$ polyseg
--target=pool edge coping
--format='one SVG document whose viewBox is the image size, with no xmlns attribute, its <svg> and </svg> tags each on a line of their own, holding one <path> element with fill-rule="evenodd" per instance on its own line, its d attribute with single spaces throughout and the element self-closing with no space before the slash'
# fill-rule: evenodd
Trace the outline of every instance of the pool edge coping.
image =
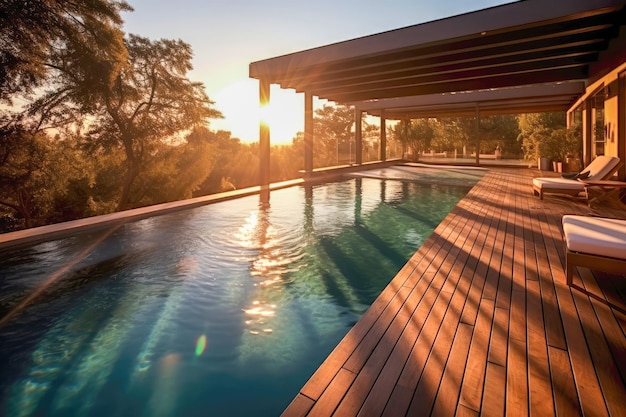
<svg viewBox="0 0 626 417">
<path fill-rule="evenodd" d="M 270 191 L 303 184 L 304 179 L 295 179 L 271 184 L 267 187 L 256 186 L 177 201 L 158 204 L 75 220 L 36 227 L 0 234 L 0 250 L 12 248 L 30 244 L 43 242 L 65 237 L 79 231 L 97 230 L 132 222 L 146 218 L 163 215 L 182 210 L 258 194 L 265 190 Z"/>
</svg>

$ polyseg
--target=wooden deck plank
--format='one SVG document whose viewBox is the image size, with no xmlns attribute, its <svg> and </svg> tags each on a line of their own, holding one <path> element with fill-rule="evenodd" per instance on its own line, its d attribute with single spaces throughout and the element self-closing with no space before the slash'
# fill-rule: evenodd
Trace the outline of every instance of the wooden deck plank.
<svg viewBox="0 0 626 417">
<path fill-rule="evenodd" d="M 540 200 L 532 195 L 532 169 L 497 169 L 490 171 L 453 210 L 394 278 L 368 310 L 306 384 L 285 411 L 284 416 L 397 416 L 420 415 L 496 416 L 509 415 L 626 415 L 626 316 L 617 307 L 625 308 L 626 286 L 581 268 L 575 275 L 575 282 L 599 299 L 565 285 L 563 244 L 560 220 L 563 214 L 605 215 L 626 218 L 626 212 L 602 207 L 590 208 L 580 199 L 555 195 Z"/>
<path fill-rule="evenodd" d="M 465 406 L 461 405 L 460 404 L 455 413 L 455 417 L 477 417 L 479 414 L 475 411 L 465 407 Z"/>
<path fill-rule="evenodd" d="M 509 311 L 510 310 L 496 307 L 492 324 L 492 329 L 491 338 L 488 356 L 488 362 L 496 364 L 506 368 L 508 346 L 507 339 L 508 341 Z"/>
<path fill-rule="evenodd" d="M 460 404 L 476 412 L 480 412 L 486 369 L 488 348 L 495 305 L 494 300 L 483 299 L 481 303 L 478 318 L 474 330 L 464 377 L 462 385 Z"/>
<path fill-rule="evenodd" d="M 421 377 L 416 387 L 414 387 L 414 394 L 408 411 L 408 415 L 416 415 L 430 412 L 444 372 L 445 366 L 451 351 L 453 340 L 457 330 L 457 326 L 465 298 L 462 290 L 456 290 L 453 295 L 450 303 L 443 318 L 433 345 L 431 349 Z"/>
<path fill-rule="evenodd" d="M 504 238 L 500 272 L 496 298 L 496 306 L 502 308 L 509 308 L 511 301 L 511 295 L 513 280 L 513 267 L 514 229 L 512 222 L 514 222 L 514 215 L 508 210 L 506 210 L 506 214 Z"/>
<path fill-rule="evenodd" d="M 449 416 L 454 414 L 456 410 L 464 371 L 468 357 L 468 353 L 473 327 L 464 323 L 461 323 L 454 338 L 448 361 L 446 365 L 446 371 L 441 379 L 438 389 L 432 413 L 433 416 Z"/>
<path fill-rule="evenodd" d="M 306 416 L 309 412 L 315 403 L 315 401 L 299 393 L 292 401 L 289 406 L 283 414 L 282 413 L 283 417 L 299 417 Z"/>
<path fill-rule="evenodd" d="M 505 409 L 505 403 L 506 371 L 505 367 L 492 363 L 488 363 L 486 368 L 485 387 L 483 393 L 482 407 L 480 415 L 487 417 L 500 417 L 504 415 Z"/>
<path fill-rule="evenodd" d="M 473 275 L 473 281 L 468 296 L 468 300 L 465 305 L 462 313 L 461 322 L 474 326 L 479 309 L 485 282 L 485 277 L 493 247 L 486 246 L 486 242 L 496 234 L 490 235 L 490 231 L 493 223 L 492 218 L 494 207 L 483 205 L 478 214 L 481 220 L 475 236 L 469 259 L 466 263 L 463 272 L 464 275 Z"/>
<path fill-rule="evenodd" d="M 546 249 L 540 227 L 541 220 L 536 215 L 531 217 L 531 223 L 533 227 L 533 240 L 535 243 L 535 253 L 538 271 L 538 278 L 540 283 L 542 306 L 544 313 L 544 319 L 547 336 L 548 345 L 562 349 L 566 349 L 565 337 L 557 300 L 547 255 Z"/>
<path fill-rule="evenodd" d="M 321 417 L 328 416 L 333 414 L 338 403 L 339 403 L 345 392 L 345 387 L 350 386 L 356 377 L 356 374 L 342 368 L 336 375 L 331 382 L 318 401 L 315 402 L 308 415 L 312 417 Z"/>
<path fill-rule="evenodd" d="M 626 285 L 622 277 L 612 274 L 605 273 L 601 271 L 593 271 L 594 281 L 590 284 L 594 287 L 591 287 L 587 281 L 583 281 L 586 288 L 593 294 L 599 294 L 600 298 L 603 298 L 610 307 L 618 307 L 626 305 L 626 301 L 623 292 L 626 292 Z M 621 311 L 621 316 L 626 318 L 626 311 Z"/>
<path fill-rule="evenodd" d="M 399 311 L 404 311 L 404 305 L 410 293 L 410 289 L 402 286 L 387 307 L 372 326 L 370 330 L 357 346 L 346 362 L 343 367 L 353 372 L 359 372 L 374 350 L 380 347 L 380 343 L 386 345 L 395 344 L 395 340 L 390 339 L 389 330 L 391 326 L 399 320 L 396 320 Z M 394 326 L 390 331 L 399 334 L 404 326 Z"/>
<path fill-rule="evenodd" d="M 528 354 L 528 363 L 530 406 L 530 416 L 554 415 L 554 410 L 553 405 L 554 401 L 552 393 L 547 341 L 545 331 L 539 282 L 535 281 L 529 281 L 527 285 L 527 307 L 527 314 Z"/>
<path fill-rule="evenodd" d="M 507 416 L 527 416 L 529 412 L 528 406 L 529 402 L 528 385 L 527 326 L 525 256 L 525 244 L 523 238 L 523 231 L 522 202 L 526 199 L 520 194 L 519 181 L 511 181 L 511 204 L 507 227 L 507 257 L 511 259 L 512 275 L 508 280 L 511 286 L 510 294 L 508 288 L 506 295 L 510 295 L 508 349 L 507 359 L 506 404 L 505 410 Z"/>
<path fill-rule="evenodd" d="M 493 249 L 493 245 L 485 245 L 489 241 L 494 241 L 497 229 L 496 227 L 498 220 L 494 218 L 495 206 L 486 206 L 487 210 L 482 211 L 483 219 L 477 241 L 475 243 L 470 256 L 477 261 L 467 264 L 463 272 L 474 271 L 474 279 L 468 295 L 468 299 L 462 313 L 461 322 L 475 326 L 473 330 L 468 360 L 466 364 L 461 389 L 458 412 L 462 414 L 467 413 L 471 410 L 477 413 L 480 409 L 487 356 L 487 348 L 491 333 L 491 323 L 494 312 L 494 301 L 482 297 L 486 274 Z"/>
<path fill-rule="evenodd" d="M 582 416 L 582 411 L 579 402 L 571 367 L 570 359 L 566 350 L 550 346 L 548 349 L 552 387 L 552 392 L 554 399 L 555 415 L 564 417 L 569 416 Z"/>
<path fill-rule="evenodd" d="M 494 215 L 497 220 L 494 226 L 496 234 L 493 242 L 487 242 L 487 246 L 491 248 L 491 258 L 489 264 L 483 296 L 484 297 L 495 301 L 497 295 L 500 266 L 502 262 L 502 253 L 505 241 L 505 225 L 506 219 L 503 215 L 501 207 Z"/>
<path fill-rule="evenodd" d="M 592 305 L 606 339 L 608 345 L 620 375 L 626 375 L 626 346 L 621 342 L 623 338 L 624 334 L 619 322 L 619 318 L 626 319 L 626 315 L 618 311 L 613 311 L 606 305 L 592 298 Z M 611 300 L 612 304 L 617 301 Z"/>
<path fill-rule="evenodd" d="M 506 416 L 528 416 L 528 402 L 527 367 L 526 350 L 525 342 L 511 337 L 509 340 L 509 345 L 507 358 L 506 389 Z"/>
</svg>

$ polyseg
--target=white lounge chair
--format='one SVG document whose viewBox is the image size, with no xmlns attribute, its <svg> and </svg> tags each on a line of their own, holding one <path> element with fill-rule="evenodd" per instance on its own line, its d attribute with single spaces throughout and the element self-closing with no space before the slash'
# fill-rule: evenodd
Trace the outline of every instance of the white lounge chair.
<svg viewBox="0 0 626 417">
<path fill-rule="evenodd" d="M 568 286 L 572 286 L 574 269 L 578 266 L 618 274 L 626 274 L 626 220 L 574 215 L 564 215 L 562 221 L 566 250 L 566 277 Z"/>
<path fill-rule="evenodd" d="M 566 194 L 576 196 L 580 193 L 585 191 L 584 180 L 602 180 L 610 178 L 621 166 L 620 159 L 616 157 L 602 155 L 595 158 L 579 175 L 579 179 L 573 179 L 558 177 L 539 177 L 533 179 L 533 193 L 543 200 L 543 194 L 547 192 L 552 193 Z"/>
</svg>

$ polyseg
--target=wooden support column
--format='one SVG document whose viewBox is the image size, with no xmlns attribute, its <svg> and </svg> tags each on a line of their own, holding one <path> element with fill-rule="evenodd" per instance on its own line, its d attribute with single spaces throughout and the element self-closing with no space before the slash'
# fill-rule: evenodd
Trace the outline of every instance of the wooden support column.
<svg viewBox="0 0 626 417">
<path fill-rule="evenodd" d="M 479 108 L 478 104 L 476 104 L 475 109 L 475 132 L 476 136 L 475 140 L 476 140 L 475 150 L 476 158 L 475 156 L 476 165 L 480 165 L 480 115 Z"/>
<path fill-rule="evenodd" d="M 621 161 L 626 161 L 626 70 L 618 75 L 618 107 L 617 130 L 618 157 L 619 157 Z M 623 181 L 626 180 L 626 166 L 622 166 L 618 172 L 618 178 Z"/>
<path fill-rule="evenodd" d="M 259 103 L 261 110 L 261 115 L 259 137 L 259 181 L 262 188 L 268 188 L 270 181 L 270 130 L 268 120 L 265 120 L 267 111 L 266 107 L 270 104 L 270 85 L 268 81 L 261 79 L 259 82 Z"/>
<path fill-rule="evenodd" d="M 387 152 L 386 151 L 387 144 L 386 135 L 386 123 L 385 110 L 382 108 L 380 118 L 380 130 L 379 153 L 379 157 L 380 161 L 386 161 Z"/>
<path fill-rule="evenodd" d="M 304 150 L 304 164 L 305 178 L 310 177 L 313 171 L 313 144 L 314 140 L 313 131 L 313 103 L 312 94 L 308 92 L 305 92 L 304 99 Z"/>
<path fill-rule="evenodd" d="M 408 141 L 408 128 L 410 120 L 411 119 L 404 119 L 405 125 L 404 123 L 403 130 L 403 134 L 404 140 L 402 143 L 402 159 L 406 159 L 405 157 L 409 150 L 407 145 Z M 412 159 L 416 160 L 414 155 Z"/>
<path fill-rule="evenodd" d="M 357 165 L 361 165 L 363 161 L 362 160 L 362 111 L 358 108 L 355 107 L 355 162 Z"/>
<path fill-rule="evenodd" d="M 583 104 L 582 119 L 583 141 L 583 164 L 585 167 L 591 163 L 593 150 L 592 144 L 592 140 L 593 132 L 592 134 L 593 120 L 593 97 L 586 99 Z"/>
</svg>

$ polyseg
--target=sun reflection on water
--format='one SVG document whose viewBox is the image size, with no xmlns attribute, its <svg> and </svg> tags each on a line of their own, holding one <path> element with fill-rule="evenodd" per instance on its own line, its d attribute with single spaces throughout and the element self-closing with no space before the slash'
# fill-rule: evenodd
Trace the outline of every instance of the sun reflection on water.
<svg viewBox="0 0 626 417">
<path fill-rule="evenodd" d="M 273 330 L 269 322 L 276 314 L 277 305 L 273 304 L 269 304 L 258 300 L 254 300 L 251 307 L 243 310 L 248 318 L 244 322 L 248 329 L 248 332 L 253 335 L 265 334 L 269 334 L 273 332 Z"/>
<path fill-rule="evenodd" d="M 238 244 L 245 248 L 254 249 L 258 249 L 258 243 L 256 242 L 255 235 L 257 230 L 258 222 L 258 212 L 252 212 L 244 221 L 244 222 L 235 233 L 234 236 Z"/>
</svg>

